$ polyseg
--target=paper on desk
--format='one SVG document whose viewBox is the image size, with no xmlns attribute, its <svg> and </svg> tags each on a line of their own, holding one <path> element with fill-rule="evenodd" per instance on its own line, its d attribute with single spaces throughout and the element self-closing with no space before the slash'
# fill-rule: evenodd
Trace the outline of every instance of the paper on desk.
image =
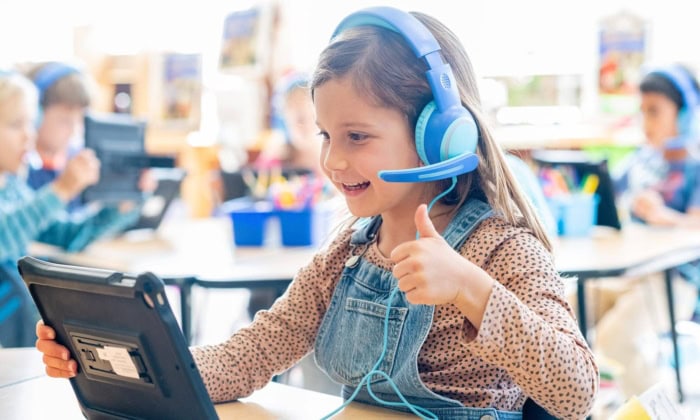
<svg viewBox="0 0 700 420">
<path fill-rule="evenodd" d="M 639 396 L 639 401 L 644 407 L 650 417 L 654 420 L 677 419 L 683 419 L 682 414 L 677 406 L 669 397 L 659 383 L 646 390 L 643 394 Z"/>
<path fill-rule="evenodd" d="M 614 413 L 610 420 L 660 420 L 681 419 L 683 418 L 677 405 L 671 400 L 663 389 L 659 383 L 648 389 L 639 397 L 632 397 L 621 407 Z"/>
</svg>

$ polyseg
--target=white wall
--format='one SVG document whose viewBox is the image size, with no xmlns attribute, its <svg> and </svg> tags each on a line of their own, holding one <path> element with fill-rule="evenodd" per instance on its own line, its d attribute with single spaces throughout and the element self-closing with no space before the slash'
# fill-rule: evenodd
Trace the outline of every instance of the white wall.
<svg viewBox="0 0 700 420">
<path fill-rule="evenodd" d="M 452 0 L 386 0 L 382 1 L 356 0 L 351 2 L 340 0 L 279 0 L 284 6 L 288 17 L 294 24 L 290 45 L 295 45 L 294 59 L 300 63 L 312 62 L 327 40 L 336 23 L 345 15 L 361 7 L 382 4 L 429 13 L 443 21 L 461 37 L 480 73 L 491 74 L 511 72 L 516 68 L 537 69 L 544 68 L 559 72 L 567 72 L 588 65 L 595 58 L 596 22 L 603 16 L 625 9 L 638 13 L 652 23 L 649 51 L 652 59 L 662 61 L 679 59 L 693 63 L 700 62 L 693 40 L 700 39 L 700 27 L 690 1 L 610 0 L 587 1 L 531 0 L 471 0 L 459 2 Z M 90 24 L 106 27 L 103 45 L 115 53 L 128 53 L 151 49 L 192 50 L 206 47 L 220 32 L 220 18 L 231 8 L 244 8 L 254 0 L 233 1 L 213 0 L 178 2 L 159 0 L 122 0 L 115 2 L 84 0 L 24 0 L 0 14 L 0 63 L 29 59 L 63 58 L 72 54 L 72 26 Z"/>
<path fill-rule="evenodd" d="M 622 10 L 629 10 L 649 21 L 648 59 L 659 62 L 680 61 L 699 67 L 700 59 L 694 40 L 700 40 L 700 26 L 688 0 L 586 0 L 572 1 L 550 0 L 386 0 L 382 1 L 362 0 L 280 0 L 290 29 L 285 35 L 286 53 L 292 65 L 310 70 L 336 24 L 347 14 L 362 7 L 383 4 L 428 13 L 443 21 L 461 38 L 479 76 L 531 74 L 579 74 L 583 76 L 583 109 L 595 109 L 597 89 L 597 28 L 601 18 Z M 0 66 L 18 61 L 69 58 L 73 50 L 72 27 L 91 24 L 99 29 L 95 38 L 96 48 L 115 54 L 160 51 L 205 52 L 205 77 L 215 71 L 222 19 L 233 8 L 244 9 L 256 0 L 208 0 L 176 2 L 161 0 L 123 0 L 112 2 L 88 0 L 25 0 L 15 4 L 0 16 Z M 55 16 L 66 15 L 66 8 L 70 11 L 65 20 L 58 20 Z"/>
</svg>

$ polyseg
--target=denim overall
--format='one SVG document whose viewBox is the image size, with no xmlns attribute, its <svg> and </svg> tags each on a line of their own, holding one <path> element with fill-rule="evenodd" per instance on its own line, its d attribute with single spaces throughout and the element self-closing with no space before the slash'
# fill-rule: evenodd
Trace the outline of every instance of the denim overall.
<svg viewBox="0 0 700 420">
<path fill-rule="evenodd" d="M 347 261 L 319 330 L 315 344 L 316 363 L 335 381 L 343 384 L 343 397 L 348 400 L 362 379 L 373 367 L 381 355 L 386 311 L 389 295 L 398 282 L 391 272 L 378 267 L 361 257 L 375 239 L 382 219 L 377 217 L 351 235 L 351 244 L 357 252 Z M 429 410 L 441 419 L 494 420 L 521 420 L 521 412 L 505 412 L 490 408 L 470 408 L 455 400 L 438 395 L 427 388 L 420 379 L 417 363 L 418 354 L 431 328 L 435 306 L 431 305 L 415 305 L 408 303 L 403 293 L 398 292 L 392 301 L 389 316 L 387 351 L 378 369 L 389 375 L 407 400 L 412 404 Z M 444 238 L 454 249 L 459 250 L 469 235 L 480 222 L 492 214 L 491 208 L 482 201 L 472 199 L 463 205 L 443 233 Z M 371 389 L 376 396 L 386 401 L 401 402 L 389 383 L 380 374 L 370 377 Z M 371 398 L 364 384 L 356 397 L 356 401 L 374 405 L 382 405 Z M 402 411 L 411 411 L 404 407 L 393 407 Z"/>
</svg>

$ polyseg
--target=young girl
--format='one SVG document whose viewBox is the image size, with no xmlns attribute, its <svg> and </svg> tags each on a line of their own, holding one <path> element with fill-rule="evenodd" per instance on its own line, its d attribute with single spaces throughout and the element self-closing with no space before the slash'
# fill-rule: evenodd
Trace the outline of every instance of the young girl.
<svg viewBox="0 0 700 420">
<path fill-rule="evenodd" d="M 35 133 L 33 120 L 37 107 L 37 91 L 26 78 L 16 73 L 0 73 L 0 167 L 0 306 L 4 309 L 0 318 L 0 346 L 30 346 L 34 344 L 33 332 L 37 317 L 33 305 L 19 276 L 16 266 L 17 259 L 26 254 L 29 241 L 39 241 L 61 246 L 70 250 L 79 250 L 99 236 L 122 229 L 136 221 L 139 212 L 131 211 L 122 213 L 113 209 L 104 209 L 88 219 L 70 220 L 66 218 L 65 204 L 99 178 L 99 162 L 90 150 L 81 151 L 67 163 L 65 170 L 56 180 L 35 192 L 29 188 L 19 174 L 22 170 L 24 156 L 31 150 Z"/>
<path fill-rule="evenodd" d="M 470 62 L 455 35 L 434 19 L 419 13 L 408 14 L 391 8 L 372 8 L 357 13 L 344 20 L 329 46 L 323 51 L 311 84 L 317 123 L 323 139 L 321 158 L 325 173 L 344 196 L 352 213 L 363 221 L 342 231 L 330 246 L 303 268 L 285 293 L 269 311 L 260 312 L 251 325 L 220 344 L 191 349 L 212 401 L 225 401 L 243 397 L 266 385 L 274 374 L 284 371 L 313 349 L 317 364 L 334 380 L 344 385 L 343 397 L 371 404 L 386 405 L 428 418 L 474 418 L 519 419 L 527 397 L 560 418 L 582 418 L 589 412 L 599 383 L 596 363 L 565 300 L 563 283 L 552 263 L 551 245 L 509 171 L 500 150 L 477 112 L 479 99 Z M 53 341 L 54 330 L 39 324 L 37 348 L 44 353 L 49 376 L 72 377 L 78 370 L 67 349 Z M 433 129 L 432 113 L 439 118 L 454 112 L 457 117 L 445 132 L 447 143 L 466 143 L 461 152 L 435 159 L 434 150 L 424 151 L 424 143 L 441 143 L 441 136 L 421 137 Z M 442 64 L 435 39 L 454 75 Z M 416 58 L 426 48 L 430 50 L 425 57 Z M 479 166 L 474 170 L 474 147 Z"/>
</svg>

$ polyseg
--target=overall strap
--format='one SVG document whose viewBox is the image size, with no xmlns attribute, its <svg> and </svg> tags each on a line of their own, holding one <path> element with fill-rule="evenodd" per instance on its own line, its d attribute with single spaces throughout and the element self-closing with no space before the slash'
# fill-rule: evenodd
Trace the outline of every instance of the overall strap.
<svg viewBox="0 0 700 420">
<path fill-rule="evenodd" d="M 381 224 L 382 220 L 381 216 L 375 216 L 369 219 L 363 219 L 357 222 L 360 226 L 352 235 L 350 241 L 351 245 L 360 245 L 365 244 L 374 240 Z"/>
<path fill-rule="evenodd" d="M 459 250 L 469 236 L 481 222 L 492 215 L 493 211 L 490 205 L 478 199 L 468 199 L 460 208 L 457 213 L 452 219 L 447 227 L 442 233 L 443 238 L 448 242 L 453 249 Z"/>
</svg>

